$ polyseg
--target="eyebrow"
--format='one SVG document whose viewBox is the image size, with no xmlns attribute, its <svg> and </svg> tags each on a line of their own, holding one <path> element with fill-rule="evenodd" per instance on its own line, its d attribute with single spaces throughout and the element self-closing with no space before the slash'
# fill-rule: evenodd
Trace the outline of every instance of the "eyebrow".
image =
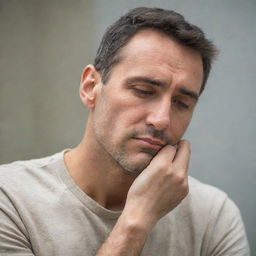
<svg viewBox="0 0 256 256">
<path fill-rule="evenodd" d="M 135 77 L 129 78 L 124 82 L 128 85 L 133 84 L 135 82 L 141 82 L 153 85 L 153 86 L 164 87 L 168 84 L 160 80 L 147 77 L 143 76 L 137 76 Z"/>
<path fill-rule="evenodd" d="M 197 101 L 198 101 L 199 95 L 195 92 L 184 87 L 182 87 L 177 90 L 182 94 L 186 95 L 192 98 Z"/>
<path fill-rule="evenodd" d="M 141 82 L 153 85 L 153 86 L 162 87 L 166 87 L 167 85 L 167 83 L 163 81 L 158 79 L 154 79 L 149 77 L 143 76 L 135 76 L 137 77 L 128 78 L 125 82 L 128 86 L 136 82 Z M 187 87 L 181 86 L 183 87 L 178 88 L 178 92 L 184 95 L 188 96 L 196 101 L 198 101 L 199 95 L 195 92 L 186 88 Z"/>
</svg>

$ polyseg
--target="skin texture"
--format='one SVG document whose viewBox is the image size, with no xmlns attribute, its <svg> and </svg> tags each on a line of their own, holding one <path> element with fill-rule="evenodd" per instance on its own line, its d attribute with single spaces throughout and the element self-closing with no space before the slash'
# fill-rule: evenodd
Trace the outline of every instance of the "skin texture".
<svg viewBox="0 0 256 256">
<path fill-rule="evenodd" d="M 143 31 L 134 38 L 133 43 L 133 47 L 124 48 L 121 54 L 123 58 L 120 64 L 115 67 L 107 85 L 102 87 L 102 92 L 100 96 L 99 101 L 94 110 L 94 116 L 102 116 L 99 118 L 94 118 L 94 130 L 97 141 L 126 170 L 134 172 L 140 172 L 148 165 L 154 155 L 158 152 L 158 148 L 152 148 L 146 147 L 142 150 L 143 147 L 141 142 L 132 138 L 156 137 L 163 145 L 170 144 L 174 145 L 179 141 L 190 121 L 194 107 L 195 101 L 187 96 L 177 93 L 177 89 L 180 85 L 184 85 L 198 94 L 201 78 L 201 74 L 196 65 L 194 65 L 195 61 L 184 57 L 184 53 L 176 49 L 170 54 L 168 54 L 157 46 L 158 41 L 162 40 L 165 43 L 170 44 L 169 39 L 161 35 L 149 38 L 148 34 L 153 34 L 148 31 Z M 164 84 L 159 88 L 155 85 L 149 86 L 149 84 L 144 82 L 131 82 L 127 84 L 127 80 L 140 76 L 160 81 Z M 184 102 L 189 105 L 189 109 L 186 109 L 173 100 Z M 145 90 L 147 94 L 143 94 L 135 89 Z M 194 52 L 190 52 L 191 57 L 196 54 Z M 198 61 L 199 65 L 201 61 L 199 57 Z"/>
<path fill-rule="evenodd" d="M 189 142 L 180 139 L 190 123 L 202 82 L 203 74 L 202 62 L 199 54 L 192 49 L 182 46 L 172 39 L 156 31 L 147 29 L 141 31 L 134 35 L 120 53 L 121 61 L 115 65 L 106 84 L 102 84 L 100 75 L 91 64 L 85 67 L 81 78 L 80 97 L 85 106 L 89 108 L 90 112 L 83 140 L 75 149 L 65 154 L 65 161 L 71 175 L 77 184 L 84 192 L 106 208 L 113 210 L 123 210 L 119 219 L 108 238 L 99 250 L 97 255 L 139 255 L 148 234 L 158 220 L 177 206 L 188 193 L 187 175 L 190 152 Z"/>
</svg>

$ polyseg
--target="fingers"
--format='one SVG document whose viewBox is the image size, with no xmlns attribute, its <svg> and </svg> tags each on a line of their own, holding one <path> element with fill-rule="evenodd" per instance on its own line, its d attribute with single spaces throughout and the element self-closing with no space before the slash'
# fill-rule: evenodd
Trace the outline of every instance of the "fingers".
<svg viewBox="0 0 256 256">
<path fill-rule="evenodd" d="M 167 163 L 171 164 L 174 159 L 176 153 L 176 149 L 175 147 L 170 145 L 165 145 L 167 146 L 163 147 L 153 159 L 151 162 L 153 164 L 157 162 L 158 163 Z"/>
<path fill-rule="evenodd" d="M 171 173 L 176 173 L 183 177 L 187 177 L 189 163 L 190 155 L 190 144 L 189 142 L 185 140 L 181 140 L 178 144 L 177 148 L 176 146 L 167 145 L 159 151 L 157 155 L 153 158 L 149 166 L 149 167 L 153 167 L 154 170 L 165 170 L 170 172 Z"/>
<path fill-rule="evenodd" d="M 188 165 L 189 160 L 191 151 L 189 141 L 185 140 L 181 140 L 178 144 L 177 147 L 171 145 L 167 145 L 160 150 L 157 155 L 152 161 L 156 159 L 158 161 L 168 161 L 169 163 L 173 162 L 181 167 L 187 167 Z"/>
<path fill-rule="evenodd" d="M 183 170 L 188 170 L 189 161 L 191 153 L 191 149 L 189 141 L 185 140 L 181 140 L 178 144 L 178 146 L 176 154 L 173 160 L 173 162 L 175 165 L 176 166 Z"/>
</svg>

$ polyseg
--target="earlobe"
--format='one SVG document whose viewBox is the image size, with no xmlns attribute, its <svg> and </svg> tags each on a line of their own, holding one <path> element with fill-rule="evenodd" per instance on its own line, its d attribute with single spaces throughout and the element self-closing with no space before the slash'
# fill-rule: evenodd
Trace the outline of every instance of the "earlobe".
<svg viewBox="0 0 256 256">
<path fill-rule="evenodd" d="M 101 79 L 99 73 L 98 73 L 93 65 L 87 65 L 84 69 L 81 76 L 80 89 L 79 91 L 81 100 L 85 106 L 86 106 L 91 109 L 94 108 L 95 104 L 95 103 L 99 89 Z"/>
</svg>

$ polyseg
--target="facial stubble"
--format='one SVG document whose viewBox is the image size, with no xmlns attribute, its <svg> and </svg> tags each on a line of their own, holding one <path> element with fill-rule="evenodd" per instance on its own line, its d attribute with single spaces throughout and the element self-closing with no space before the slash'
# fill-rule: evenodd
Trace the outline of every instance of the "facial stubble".
<svg viewBox="0 0 256 256">
<path fill-rule="evenodd" d="M 158 133 L 150 128 L 145 129 L 142 131 L 134 130 L 126 134 L 123 138 L 118 147 L 112 143 L 111 136 L 102 136 L 103 128 L 99 128 L 102 126 L 95 125 L 94 129 L 97 142 L 104 151 L 111 159 L 115 164 L 119 166 L 121 170 L 127 173 L 138 174 L 142 172 L 150 163 L 153 158 L 161 149 L 155 149 L 147 147 L 142 147 L 136 154 L 142 154 L 145 159 L 136 161 L 135 157 L 129 155 L 127 148 L 127 144 L 131 140 L 133 140 L 141 136 L 146 136 L 148 135 L 156 137 L 169 142 L 165 135 Z M 165 143 L 168 144 L 170 143 Z"/>
</svg>

